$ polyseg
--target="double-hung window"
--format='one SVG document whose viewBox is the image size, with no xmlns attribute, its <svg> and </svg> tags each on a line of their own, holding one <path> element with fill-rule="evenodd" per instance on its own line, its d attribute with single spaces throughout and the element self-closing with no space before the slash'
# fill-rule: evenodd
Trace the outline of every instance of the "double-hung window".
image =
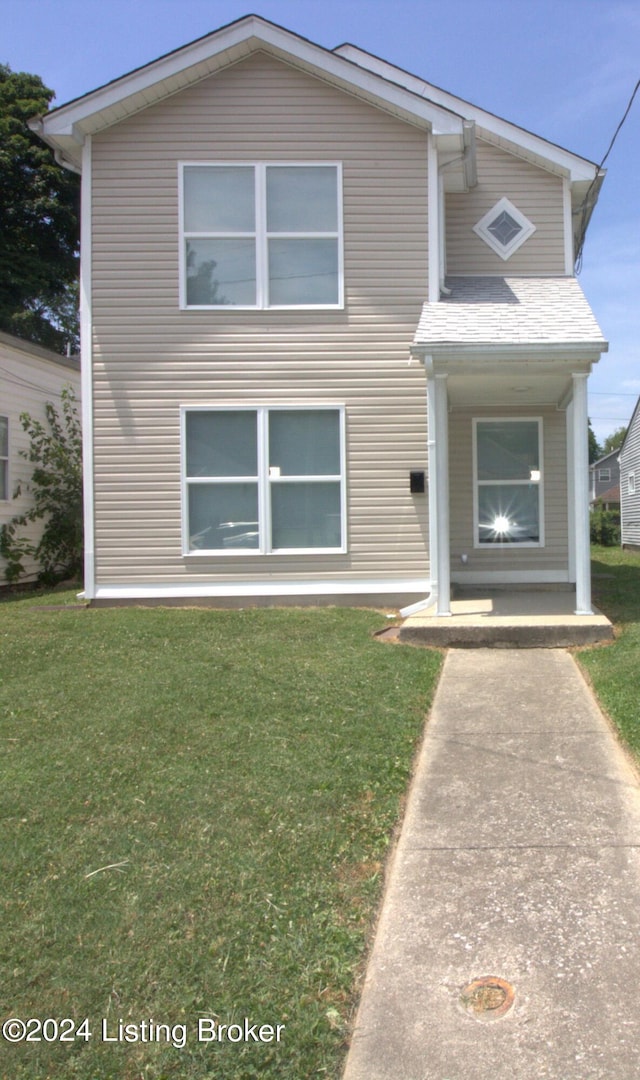
<svg viewBox="0 0 640 1080">
<path fill-rule="evenodd" d="M 181 307 L 192 308 L 335 308 L 343 306 L 341 165 L 326 163 L 284 164 L 186 163 L 181 166 L 182 235 L 181 246 Z"/>
<path fill-rule="evenodd" d="M 543 541 L 542 476 L 542 421 L 537 418 L 507 419 L 474 420 L 475 489 L 474 493 L 475 547 L 504 546 L 541 546 Z"/>
<path fill-rule="evenodd" d="M 185 554 L 266 554 L 280 552 L 337 552 L 345 550 L 344 411 L 341 407 L 330 406 L 312 408 L 259 407 L 234 409 L 203 407 L 183 409 L 183 509 Z"/>
<path fill-rule="evenodd" d="M 4 416 L 0 416 L 0 500 L 5 501 L 9 499 L 9 487 L 8 464 L 9 451 L 8 444 L 8 417 Z"/>
</svg>

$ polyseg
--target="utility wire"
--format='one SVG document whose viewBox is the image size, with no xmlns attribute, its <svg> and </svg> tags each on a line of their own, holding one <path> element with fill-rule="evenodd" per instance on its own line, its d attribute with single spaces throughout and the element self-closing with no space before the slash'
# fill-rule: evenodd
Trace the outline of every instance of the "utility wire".
<svg viewBox="0 0 640 1080">
<path fill-rule="evenodd" d="M 636 84 L 624 113 L 615 131 L 608 148 L 598 167 L 597 173 L 588 189 L 582 204 L 577 212 L 581 217 L 580 232 L 575 261 L 575 270 L 576 274 L 580 273 L 582 266 L 582 256 L 587 227 L 594 204 L 589 204 L 592 191 L 600 177 L 600 173 L 626 120 L 640 86 L 640 78 Z"/>
</svg>

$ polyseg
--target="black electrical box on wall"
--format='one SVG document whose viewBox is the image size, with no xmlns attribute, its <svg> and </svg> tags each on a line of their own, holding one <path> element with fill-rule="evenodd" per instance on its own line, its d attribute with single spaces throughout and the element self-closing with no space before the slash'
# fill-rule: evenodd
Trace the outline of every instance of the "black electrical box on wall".
<svg viewBox="0 0 640 1080">
<path fill-rule="evenodd" d="M 425 471 L 422 470 L 418 471 L 411 470 L 409 475 L 410 479 L 410 493 L 415 494 L 425 494 Z"/>
</svg>

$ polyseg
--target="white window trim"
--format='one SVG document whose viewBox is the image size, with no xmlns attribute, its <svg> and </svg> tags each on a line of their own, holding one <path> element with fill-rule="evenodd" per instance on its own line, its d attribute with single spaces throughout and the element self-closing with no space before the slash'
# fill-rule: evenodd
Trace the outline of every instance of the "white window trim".
<svg viewBox="0 0 640 1080">
<path fill-rule="evenodd" d="M 6 493 L 5 497 L 0 498 L 0 502 L 11 502 L 10 471 L 10 440 L 11 436 L 10 425 L 10 419 L 8 415 L 3 414 L 0 418 L 6 420 L 7 428 L 7 455 L 0 455 L 0 466 L 4 471 L 6 487 L 5 489 Z"/>
<path fill-rule="evenodd" d="M 635 495 L 636 493 L 635 470 L 633 470 L 628 473 L 628 495 Z"/>
<path fill-rule="evenodd" d="M 530 237 L 537 230 L 534 224 L 507 198 L 503 196 L 473 227 L 473 231 L 497 254 L 505 261 L 509 259 Z M 522 229 L 507 245 L 501 244 L 499 240 L 490 232 L 489 227 L 502 212 L 507 212 Z"/>
<path fill-rule="evenodd" d="M 343 203 L 343 175 L 342 162 L 309 160 L 299 161 L 264 161 L 242 160 L 224 161 L 198 160 L 178 162 L 179 224 L 179 308 L 186 311 L 225 311 L 288 310 L 295 311 L 318 310 L 344 310 L 344 226 Z M 256 218 L 255 223 L 256 251 L 256 305 L 187 305 L 184 212 L 184 174 L 187 167 L 218 167 L 252 167 L 255 171 Z M 275 233 L 270 235 L 286 238 L 293 236 L 297 239 L 314 238 L 335 238 L 338 242 L 338 301 L 334 304 L 274 305 L 268 303 L 268 260 L 266 220 L 266 167 L 331 167 L 336 169 L 338 232 L 306 233 Z M 188 233 L 189 236 L 209 236 L 209 233 Z"/>
<path fill-rule="evenodd" d="M 182 555 L 188 558 L 226 558 L 295 555 L 325 556 L 347 553 L 346 438 L 346 410 L 343 404 L 307 402 L 303 403 L 296 402 L 273 405 L 222 405 L 218 404 L 182 405 L 180 409 Z M 196 479 L 187 477 L 186 448 L 186 418 L 188 413 L 197 411 L 226 413 L 251 411 L 257 413 L 258 437 L 258 491 L 259 543 L 257 548 L 245 549 L 205 549 L 191 550 L 189 546 L 188 487 L 192 483 L 209 483 L 208 478 Z M 270 547 L 271 523 L 269 489 L 271 481 L 268 466 L 268 431 L 267 414 L 272 411 L 330 411 L 339 413 L 340 463 L 340 475 L 277 478 L 280 483 L 313 482 L 340 482 L 341 543 L 337 548 L 274 548 Z M 234 482 L 256 482 L 256 477 L 233 477 Z"/>
<path fill-rule="evenodd" d="M 544 462 L 543 419 L 538 416 L 484 416 L 473 418 L 473 511 L 474 549 L 483 551 L 504 550 L 516 551 L 529 548 L 541 548 L 545 547 L 544 512 Z M 483 482 L 478 480 L 477 431 L 478 424 L 489 422 L 512 423 L 536 422 L 538 426 L 538 441 L 540 472 L 540 478 L 537 483 L 539 506 L 539 529 L 540 537 L 538 541 L 494 543 L 481 543 L 479 536 L 479 509 L 478 488 L 486 484 L 510 486 L 520 484 L 524 485 L 528 482 L 511 480 Z"/>
<path fill-rule="evenodd" d="M 611 468 L 604 468 L 602 469 L 598 469 L 598 474 L 597 478 L 599 482 L 611 482 Z"/>
</svg>

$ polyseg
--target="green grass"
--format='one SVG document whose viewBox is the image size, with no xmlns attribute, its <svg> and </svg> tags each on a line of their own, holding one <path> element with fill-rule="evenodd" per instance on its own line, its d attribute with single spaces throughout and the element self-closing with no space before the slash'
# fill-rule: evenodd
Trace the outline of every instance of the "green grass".
<svg viewBox="0 0 640 1080">
<path fill-rule="evenodd" d="M 89 1019 L 91 1038 L 65 1043 L 32 1042 L 15 1046 L 0 1042 L 1 1080 L 234 1080 L 338 1078 L 359 975 L 382 884 L 381 870 L 440 665 L 435 652 L 381 645 L 370 636 L 385 623 L 380 613 L 343 609 L 244 611 L 153 609 L 42 610 L 42 604 L 73 602 L 73 593 L 12 598 L 0 605 L 1 874 L 0 1017 Z M 197 1042 L 198 1018 L 285 1026 L 279 1043 Z M 114 1036 L 118 1020 L 187 1026 L 187 1043 L 182 1049 L 164 1042 L 102 1042 L 101 1018 Z"/>
<path fill-rule="evenodd" d="M 594 603 L 613 621 L 618 635 L 614 644 L 579 652 L 578 658 L 589 677 L 602 705 L 639 761 L 640 757 L 640 554 L 622 551 L 618 548 L 593 547 L 592 552 L 592 566 Z"/>
</svg>

